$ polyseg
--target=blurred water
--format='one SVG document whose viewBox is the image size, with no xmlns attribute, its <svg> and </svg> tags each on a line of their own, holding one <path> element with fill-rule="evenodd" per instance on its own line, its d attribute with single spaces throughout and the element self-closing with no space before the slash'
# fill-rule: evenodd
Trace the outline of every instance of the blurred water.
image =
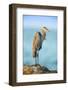
<svg viewBox="0 0 68 90">
<path fill-rule="evenodd" d="M 39 59 L 39 62 L 40 64 L 45 66 L 49 68 L 51 70 L 57 70 L 57 32 L 56 31 L 58 30 L 50 29 L 50 33 L 49 31 L 46 36 L 46 40 L 43 42 L 42 49 L 41 48 L 39 55 L 40 53 L 39 57 L 40 55 Z M 24 42 L 23 40 L 24 48 L 24 64 L 26 64 L 31 65 L 35 63 L 32 57 L 32 42 L 34 35 L 34 33 L 40 31 L 40 28 L 34 28 L 34 29 L 27 27 L 28 28 L 24 27 Z"/>
</svg>

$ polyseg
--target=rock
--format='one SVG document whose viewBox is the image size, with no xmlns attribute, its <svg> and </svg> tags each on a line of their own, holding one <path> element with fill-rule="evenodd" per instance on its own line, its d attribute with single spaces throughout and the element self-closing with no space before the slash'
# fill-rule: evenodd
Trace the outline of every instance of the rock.
<svg viewBox="0 0 68 90">
<path fill-rule="evenodd" d="M 46 67 L 39 65 L 41 64 L 38 64 L 34 65 L 24 65 L 23 68 L 23 74 L 37 74 L 50 73 L 54 71 L 51 71 Z"/>
<path fill-rule="evenodd" d="M 33 65 L 31 66 L 33 70 L 33 74 L 38 74 L 43 72 L 42 69 L 43 68 L 39 65 Z"/>
<path fill-rule="evenodd" d="M 23 70 L 23 74 L 32 74 L 33 72 L 32 68 L 30 66 L 26 65 L 24 65 Z"/>
<path fill-rule="evenodd" d="M 44 73 L 48 72 L 52 72 L 46 67 L 42 66 L 42 69 Z"/>
</svg>

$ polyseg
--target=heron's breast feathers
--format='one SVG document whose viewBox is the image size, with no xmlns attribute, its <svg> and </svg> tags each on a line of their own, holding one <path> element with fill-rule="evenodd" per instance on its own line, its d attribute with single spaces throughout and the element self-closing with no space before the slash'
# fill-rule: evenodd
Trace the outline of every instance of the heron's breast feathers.
<svg viewBox="0 0 68 90">
<path fill-rule="evenodd" d="M 40 49 L 42 45 L 42 38 L 41 40 L 42 36 L 41 37 L 37 31 L 34 36 L 32 47 L 34 49 Z"/>
</svg>

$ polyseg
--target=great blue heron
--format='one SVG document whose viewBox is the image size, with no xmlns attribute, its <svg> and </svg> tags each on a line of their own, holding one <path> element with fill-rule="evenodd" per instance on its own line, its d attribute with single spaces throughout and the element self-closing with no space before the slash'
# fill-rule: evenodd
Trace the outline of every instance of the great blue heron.
<svg viewBox="0 0 68 90">
<path fill-rule="evenodd" d="M 42 27 L 40 30 L 40 32 L 35 32 L 32 44 L 32 55 L 35 60 L 35 65 L 39 64 L 39 52 L 42 47 L 42 44 L 43 42 L 46 38 L 46 32 L 48 32 L 48 29 L 46 27 Z"/>
</svg>

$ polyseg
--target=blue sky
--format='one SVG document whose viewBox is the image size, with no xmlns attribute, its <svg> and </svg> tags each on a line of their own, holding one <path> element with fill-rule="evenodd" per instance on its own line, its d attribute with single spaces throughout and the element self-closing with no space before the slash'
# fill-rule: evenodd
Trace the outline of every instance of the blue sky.
<svg viewBox="0 0 68 90">
<path fill-rule="evenodd" d="M 45 39 L 42 45 L 42 48 L 39 53 L 40 54 L 39 57 L 40 55 L 39 59 L 39 63 L 44 66 L 49 68 L 51 70 L 57 70 L 57 17 L 55 16 L 28 16 L 24 15 L 26 16 L 21 17 L 24 18 L 24 21 L 21 22 L 24 22 L 24 29 L 23 27 L 24 31 L 24 64 L 26 64 L 31 65 L 35 63 L 32 57 L 32 42 L 35 32 L 39 32 L 40 30 L 40 26 L 44 25 L 45 26 L 49 29 L 50 33 L 49 31 L 46 35 L 46 41 Z"/>
<path fill-rule="evenodd" d="M 54 31 L 57 27 L 57 16 L 29 16 L 25 15 L 24 18 L 24 27 L 33 27 L 34 29 L 34 27 L 38 28 L 43 25 L 47 27 L 49 28 L 47 29 L 54 29 Z"/>
</svg>

